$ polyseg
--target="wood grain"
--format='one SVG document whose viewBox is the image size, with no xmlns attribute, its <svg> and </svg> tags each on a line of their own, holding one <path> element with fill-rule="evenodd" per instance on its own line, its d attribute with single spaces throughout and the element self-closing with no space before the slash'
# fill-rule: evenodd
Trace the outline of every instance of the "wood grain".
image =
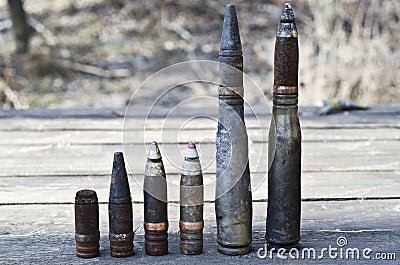
<svg viewBox="0 0 400 265">
<path fill-rule="evenodd" d="M 302 237 L 301 244 L 303 248 L 314 248 L 318 251 L 325 247 L 337 247 L 336 241 L 339 236 L 346 237 L 349 248 L 370 248 L 377 252 L 390 252 L 400 255 L 399 240 L 399 232 L 400 226 L 397 221 L 400 209 L 400 200 L 388 201 L 373 201 L 327 202 L 307 202 L 302 204 L 303 209 L 302 220 Z M 86 262 L 75 257 L 73 214 L 73 205 L 31 205 L 29 206 L 4 206 L 0 208 L 4 214 L 0 215 L 0 258 L 2 262 L 15 264 L 38 263 L 65 264 Z M 134 226 L 138 228 L 135 235 L 135 255 L 131 257 L 117 260 L 121 264 L 161 262 L 165 264 L 179 264 L 213 262 L 227 262 L 235 264 L 245 263 L 256 264 L 269 261 L 257 259 L 257 249 L 264 247 L 265 215 L 265 203 L 254 203 L 254 208 L 256 215 L 253 222 L 253 252 L 248 255 L 237 257 L 223 256 L 216 251 L 216 230 L 212 204 L 206 204 L 205 208 L 206 218 L 204 235 L 205 239 L 204 254 L 194 257 L 179 254 L 178 216 L 175 214 L 177 205 L 169 205 L 169 254 L 162 257 L 154 257 L 146 256 L 144 252 L 142 221 L 141 214 L 143 210 L 142 205 L 134 205 Z M 85 261 L 92 263 L 105 263 L 116 262 L 109 255 L 107 205 L 100 205 L 101 256 L 96 259 Z M 332 260 L 327 256 L 321 260 L 297 260 L 298 264 L 309 264 L 315 262 L 319 264 L 332 264 Z M 352 263 L 352 260 L 337 260 L 345 264 Z M 274 263 L 283 261 L 274 255 Z"/>
<path fill-rule="evenodd" d="M 193 140 L 204 143 L 213 143 L 215 140 L 216 129 L 205 129 L 183 128 L 183 130 L 171 128 L 160 131 L 151 129 L 145 132 L 142 130 L 137 130 L 124 132 L 121 130 L 110 131 L 94 130 L 71 130 L 49 131 L 0 131 L 0 145 L 8 146 L 13 145 L 17 145 L 21 146 L 26 145 L 34 146 L 41 145 L 106 145 L 133 144 L 147 144 L 154 140 L 160 143 L 167 143 L 171 144 L 178 143 L 185 143 Z M 400 129 L 392 128 L 368 129 L 308 129 L 306 128 L 302 130 L 302 142 L 356 142 L 379 141 L 400 141 Z M 268 129 L 248 129 L 249 142 L 268 142 Z"/>
<path fill-rule="evenodd" d="M 75 194 L 78 190 L 88 188 L 96 190 L 100 202 L 107 202 L 109 193 L 110 176 L 87 176 L 83 177 L 75 176 L 74 177 L 68 176 L 48 177 L 44 176 L 12 177 L 1 177 L 0 192 L 0 204 L 21 203 L 73 203 Z M 302 180 L 302 198 L 306 200 L 311 199 L 320 199 L 355 198 L 394 197 L 399 196 L 400 184 L 400 171 L 394 172 L 362 172 L 344 172 L 338 173 L 325 172 L 303 173 Z M 267 200 L 267 173 L 256 173 L 252 175 L 253 200 Z M 143 175 L 129 176 L 131 192 L 134 201 L 143 201 L 143 194 L 142 189 L 143 179 Z M 179 186 L 180 176 L 177 174 L 170 174 L 167 176 L 168 184 L 168 199 L 171 201 L 179 201 Z M 215 174 L 204 174 L 205 201 L 213 201 L 215 198 Z"/>
<path fill-rule="evenodd" d="M 229 257 L 216 253 L 216 230 L 214 209 L 215 145 L 216 111 L 212 108 L 192 108 L 166 119 L 169 109 L 158 109 L 148 121 L 141 105 L 132 107 L 124 120 L 124 109 L 80 109 L 54 110 L 0 111 L 0 264 L 72 264 L 113 263 L 117 260 L 109 256 L 107 204 L 113 152 L 124 150 L 127 162 L 132 196 L 134 201 L 134 225 L 138 228 L 135 238 L 135 256 L 117 261 L 121 264 L 144 264 L 159 262 L 166 264 L 210 263 L 257 264 L 270 261 L 257 259 L 256 250 L 264 246 L 268 159 L 266 152 L 268 130 L 271 118 L 269 110 L 255 105 L 255 110 L 260 114 L 256 120 L 248 111 L 246 117 L 249 139 L 249 154 L 253 193 L 253 246 L 255 250 L 251 254 L 240 257 Z M 369 111 L 355 111 L 320 117 L 316 107 L 300 107 L 303 140 L 302 175 L 302 246 L 320 249 L 329 245 L 336 246 L 338 236 L 346 236 L 349 247 L 371 248 L 376 252 L 393 252 L 400 256 L 400 199 L 400 105 L 387 106 L 373 106 Z M 178 245 L 178 190 L 179 176 L 185 144 L 190 140 L 197 141 L 203 167 L 205 188 L 205 254 L 196 257 L 180 256 Z M 153 140 L 159 141 L 167 173 L 170 229 L 170 254 L 162 257 L 149 257 L 144 254 L 142 221 L 143 210 L 141 185 L 146 157 L 146 144 Z M 90 260 L 82 260 L 75 257 L 73 201 L 76 191 L 84 188 L 91 188 L 97 191 L 100 203 L 101 257 Z M 305 260 L 289 261 L 300 264 L 332 264 L 332 260 L 327 258 L 321 260 Z M 335 264 L 361 263 L 365 261 L 335 260 Z M 273 262 L 279 264 L 287 264 L 288 260 L 281 260 L 275 254 Z M 194 120 L 190 119 L 200 114 L 205 116 Z M 146 137 L 142 134 L 146 127 Z M 386 264 L 395 264 L 394 260 Z"/>
<path fill-rule="evenodd" d="M 111 170 L 113 152 L 124 150 L 130 173 L 143 175 L 147 150 L 145 145 L 128 145 L 123 147 L 118 145 L 70 145 L 66 144 L 54 145 L 49 144 L 42 146 L 10 146 L 3 148 L 0 154 L 0 176 L 56 175 L 88 175 L 109 174 Z M 302 168 L 303 172 L 371 171 L 400 170 L 400 141 L 369 141 L 365 142 L 346 142 L 342 143 L 332 142 L 303 142 L 303 153 Z M 167 173 L 179 173 L 186 145 L 166 144 L 160 146 Z M 249 146 L 250 150 L 249 154 L 250 168 L 252 172 L 267 172 L 268 161 L 265 143 L 254 143 Z M 198 145 L 201 156 L 201 161 L 204 173 L 215 173 L 215 144 L 201 144 Z"/>
</svg>

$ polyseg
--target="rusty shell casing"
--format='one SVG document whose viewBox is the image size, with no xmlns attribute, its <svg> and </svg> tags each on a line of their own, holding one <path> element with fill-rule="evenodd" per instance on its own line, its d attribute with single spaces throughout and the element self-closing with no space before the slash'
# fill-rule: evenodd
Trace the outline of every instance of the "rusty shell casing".
<svg viewBox="0 0 400 265">
<path fill-rule="evenodd" d="M 134 235 L 133 228 L 133 221 L 132 204 L 128 179 L 125 166 L 123 153 L 117 151 L 114 155 L 113 168 L 111 178 L 109 205 L 109 229 L 110 251 L 110 255 L 114 257 L 126 257 L 134 255 L 133 242 Z"/>
<path fill-rule="evenodd" d="M 92 258 L 96 257 L 100 255 L 99 248 L 100 233 L 99 230 L 99 216 L 98 199 L 95 191 L 86 189 L 85 190 L 81 190 L 76 193 L 75 202 L 75 229 L 76 251 L 76 255 L 81 258 Z"/>
<path fill-rule="evenodd" d="M 266 227 L 266 239 L 270 248 L 287 248 L 285 249 L 297 248 L 300 240 L 301 194 L 301 132 L 298 114 L 298 66 L 299 56 L 297 32 L 294 15 L 290 5 L 286 3 L 282 16 L 276 39 L 274 73 L 273 114 L 269 135 L 268 158 L 268 201 Z"/>
<path fill-rule="evenodd" d="M 183 164 L 180 183 L 180 220 L 179 224 L 180 230 L 180 251 L 182 254 L 191 255 L 201 254 L 203 250 L 203 229 L 204 227 L 203 212 L 204 194 L 203 179 L 199 157 L 194 143 L 190 141 Z"/>
<path fill-rule="evenodd" d="M 148 156 L 145 170 L 144 183 L 144 218 L 145 240 L 145 248 L 146 254 L 156 256 L 164 255 L 168 253 L 168 228 L 167 205 L 167 188 L 166 177 L 161 155 L 156 141 L 151 144 Z"/>
<path fill-rule="evenodd" d="M 216 137 L 216 196 L 215 205 L 217 228 L 218 252 L 228 255 L 241 255 L 251 252 L 252 232 L 252 197 L 250 183 L 250 174 L 248 156 L 248 138 L 244 121 L 243 76 L 243 61 L 241 44 L 235 6 L 227 4 L 223 27 L 219 54 L 220 68 L 219 107 L 218 125 Z"/>
</svg>

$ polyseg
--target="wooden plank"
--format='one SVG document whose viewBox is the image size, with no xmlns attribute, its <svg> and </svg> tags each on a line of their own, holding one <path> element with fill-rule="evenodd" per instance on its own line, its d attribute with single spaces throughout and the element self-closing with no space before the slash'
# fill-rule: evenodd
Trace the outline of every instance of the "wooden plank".
<svg viewBox="0 0 400 265">
<path fill-rule="evenodd" d="M 315 239 L 309 243 L 304 241 L 304 248 L 312 248 L 317 250 L 316 259 L 308 258 L 308 249 L 304 253 L 304 258 L 294 260 L 287 258 L 279 258 L 275 253 L 270 258 L 269 253 L 265 259 L 258 258 L 257 253 L 258 249 L 263 249 L 265 245 L 259 233 L 253 234 L 261 239 L 253 242 L 253 252 L 243 256 L 226 256 L 217 252 L 216 236 L 212 234 L 204 234 L 204 247 L 202 255 L 190 256 L 180 254 L 178 236 L 174 234 L 169 236 L 169 254 L 162 256 L 146 256 L 144 249 L 143 236 L 137 236 L 134 245 L 135 254 L 130 257 L 117 259 L 110 256 L 108 236 L 102 234 L 100 244 L 100 257 L 88 260 L 79 259 L 75 255 L 74 235 L 68 234 L 61 234 L 41 236 L 13 236 L 1 237 L 3 248 L 0 252 L 1 264 L 112 264 L 116 263 L 121 264 L 215 264 L 258 264 L 262 263 L 285 264 L 367 264 L 372 261 L 362 257 L 362 251 L 370 247 L 373 251 L 369 257 L 375 260 L 375 253 L 385 253 L 390 255 L 392 260 L 381 261 L 374 260 L 373 264 L 396 264 L 400 251 L 393 247 L 392 243 L 399 244 L 398 235 L 386 231 L 372 232 L 366 232 L 358 234 L 307 232 L 306 236 Z M 318 258 L 323 248 L 337 248 L 336 239 L 344 235 L 350 242 L 351 246 L 342 248 L 343 258 L 330 259 L 326 250 L 322 258 Z M 352 248 L 359 248 L 361 259 L 353 260 L 351 255 L 346 259 L 346 250 Z M 332 251 L 332 255 L 338 252 L 340 248 Z M 302 253 L 300 249 L 300 258 Z"/>
<path fill-rule="evenodd" d="M 375 201 L 325 202 L 307 202 L 302 204 L 302 247 L 313 248 L 320 253 L 323 248 L 338 247 L 336 242 L 338 237 L 345 237 L 348 243 L 343 249 L 352 248 L 371 248 L 374 253 L 380 252 L 393 253 L 398 257 L 400 253 L 400 225 L 397 221 L 400 210 L 400 200 L 379 200 Z M 36 205 L 20 206 L 2 206 L 0 218 L 0 257 L 2 262 L 15 264 L 40 263 L 61 264 L 65 262 L 72 263 L 79 263 L 84 262 L 75 256 L 73 213 L 73 205 Z M 257 264 L 261 262 L 268 262 L 268 259 L 260 260 L 257 256 L 257 250 L 264 247 L 265 215 L 265 203 L 253 203 L 255 217 L 253 223 L 253 252 L 248 255 L 237 257 L 231 257 L 219 254 L 216 250 L 216 231 L 213 204 L 205 204 L 205 234 L 204 253 L 198 257 L 179 255 L 178 215 L 172 213 L 177 213 L 177 205 L 169 205 L 170 226 L 169 231 L 169 254 L 161 257 L 151 257 L 144 254 L 142 219 L 143 205 L 134 205 L 134 226 L 138 228 L 135 237 L 135 255 L 131 257 L 117 260 L 123 264 L 160 262 L 164 264 L 211 263 L 209 262 L 240 264 L 244 263 Z M 86 262 L 94 262 L 109 263 L 116 260 L 109 256 L 107 205 L 100 205 L 101 257 Z M 322 260 L 314 260 L 304 259 L 292 261 L 301 264 L 333 264 L 328 255 Z M 346 264 L 359 261 L 340 259 L 336 258 L 334 263 L 341 262 Z M 274 255 L 273 259 L 274 263 L 287 262 Z"/>
<path fill-rule="evenodd" d="M 194 139 L 203 143 L 214 143 L 215 139 L 216 129 L 188 129 L 180 130 L 177 128 L 159 131 L 153 130 L 143 132 L 143 130 L 123 132 L 122 131 L 104 131 L 100 130 L 96 131 L 60 131 L 56 132 L 52 131 L 0 131 L 0 145 L 30 145 L 34 146 L 39 145 L 72 144 L 70 145 L 85 144 L 111 144 L 116 145 L 121 143 L 138 144 L 149 143 L 154 140 L 160 143 L 184 143 Z M 392 128 L 385 128 L 381 129 L 302 129 L 302 142 L 324 142 L 373 141 L 400 141 L 400 129 Z M 249 141 L 256 142 L 267 142 L 268 138 L 268 131 L 264 129 L 249 129 L 248 132 Z"/>
<path fill-rule="evenodd" d="M 108 202 L 110 176 L 62 177 L 28 176 L 30 177 L 2 177 L 0 187 L 0 204 L 9 203 L 74 203 L 74 195 L 78 190 L 88 188 L 96 190 L 100 202 Z M 400 197 L 400 171 L 395 172 L 347 172 L 325 173 L 303 173 L 302 178 L 302 198 L 306 200 L 311 199 L 359 198 L 388 197 Z M 252 175 L 252 188 L 254 200 L 263 200 L 267 199 L 267 191 L 268 189 L 266 173 L 256 173 Z M 143 201 L 142 185 L 143 181 L 143 175 L 129 176 L 132 197 L 134 201 Z M 168 174 L 167 178 L 168 182 L 168 199 L 171 201 L 179 201 L 179 185 L 180 175 Z M 205 201 L 213 201 L 215 198 L 215 174 L 204 174 Z"/>
<path fill-rule="evenodd" d="M 143 174 L 146 158 L 146 150 L 144 145 L 129 145 L 124 147 L 111 145 L 67 145 L 29 146 L 10 146 L 3 148 L 0 154 L 0 176 L 54 175 L 108 175 L 112 167 L 113 152 L 123 150 L 129 167 L 129 171 L 139 175 Z M 343 143 L 329 142 L 307 142 L 303 144 L 303 156 L 302 167 L 304 172 L 366 171 L 400 170 L 400 141 L 373 141 L 369 142 L 347 142 Z M 160 145 L 167 173 L 180 173 L 180 168 L 186 146 L 173 144 Z M 249 149 L 250 168 L 252 172 L 267 172 L 267 144 L 250 144 Z M 204 173 L 215 173 L 215 144 L 199 144 L 199 149 Z"/>
<path fill-rule="evenodd" d="M 66 119 L 54 118 L 33 119 L 31 118 L 8 118 L 6 119 L 0 119 L 0 131 L 49 131 L 82 130 L 121 131 L 123 128 L 127 130 L 143 130 L 146 120 L 143 118 L 127 119 L 125 124 L 123 118 L 105 119 L 89 119 L 67 118 Z M 344 117 L 332 119 L 328 119 L 323 117 L 312 119 L 305 117 L 301 117 L 301 125 L 303 129 L 310 128 L 328 128 L 332 129 L 351 128 L 400 128 L 400 117 L 394 117 L 390 120 L 386 120 L 374 119 L 368 122 L 368 117 L 364 118 L 363 123 L 356 119 L 348 119 Z M 145 128 L 156 130 L 161 128 L 166 129 L 171 129 L 180 128 L 188 119 L 173 118 L 169 117 L 166 123 L 164 119 L 156 118 L 150 119 Z M 185 128 L 198 129 L 208 129 L 212 130 L 216 128 L 216 121 L 211 119 L 203 119 L 199 118 L 185 125 Z M 268 129 L 270 125 L 270 117 L 261 117 L 259 122 L 253 118 L 246 118 L 246 125 L 248 129 L 260 128 Z"/>
<path fill-rule="evenodd" d="M 123 125 L 122 113 L 108 110 L 58 110 L 51 112 L 47 110 L 34 110 L 25 112 L 0 113 L 0 146 L 0 173 L 2 177 L 0 187 L 0 260 L 5 264 L 48 263 L 66 264 L 83 262 L 74 256 L 73 225 L 73 205 L 55 205 L 51 203 L 72 202 L 76 191 L 82 188 L 95 188 L 102 202 L 107 201 L 113 151 L 122 150 L 119 139 Z M 400 226 L 398 222 L 400 200 L 388 198 L 399 197 L 400 147 L 399 135 L 400 121 L 400 106 L 376 108 L 365 112 L 352 112 L 324 117 L 316 116 L 316 108 L 305 108 L 300 112 L 303 129 L 303 199 L 318 200 L 302 202 L 302 246 L 321 248 L 336 244 L 338 236 L 346 236 L 350 247 L 374 247 L 374 251 L 392 251 L 400 255 Z M 177 137 L 176 130 L 192 116 L 204 112 L 193 109 L 183 115 L 166 120 L 160 116 L 149 121 L 148 141 L 158 137 L 164 140 L 161 145 L 169 181 L 169 199 L 177 202 L 178 195 L 179 167 L 182 162 L 183 145 L 175 144 L 196 137 L 203 139 L 199 146 L 205 177 L 207 200 L 213 200 L 215 163 L 213 159 L 215 154 L 214 138 L 216 122 L 210 119 L 200 119 L 187 124 L 188 133 Z M 259 260 L 254 252 L 243 257 L 225 257 L 216 252 L 214 204 L 205 203 L 205 254 L 194 258 L 178 255 L 178 203 L 169 203 L 170 227 L 170 254 L 163 257 L 149 257 L 144 255 L 142 222 L 143 204 L 134 204 L 134 224 L 138 228 L 135 240 L 136 256 L 118 261 L 124 264 L 157 262 L 176 264 L 215 262 L 220 263 L 251 263 L 258 264 L 268 260 Z M 267 170 L 266 143 L 257 130 L 258 121 L 250 117 L 247 122 L 250 140 L 250 159 L 253 181 L 254 204 L 254 249 L 262 247 L 264 243 L 266 196 L 267 184 L 264 177 Z M 125 149 L 130 168 L 139 183 L 141 183 L 145 159 L 145 149 L 138 136 L 144 125 L 144 116 L 138 112 L 136 116 L 126 121 L 132 139 Z M 109 257 L 107 204 L 99 206 L 102 237 L 101 257 L 87 262 L 92 263 L 109 263 L 115 260 Z M 131 191 L 135 201 L 142 201 L 141 187 L 131 179 Z M 270 115 L 266 113 L 260 116 L 263 130 L 268 131 Z M 325 259 L 321 261 L 300 260 L 298 264 L 321 263 L 330 264 L 331 260 Z M 166 140 L 159 134 L 163 126 Z M 352 200 L 355 198 L 370 198 L 367 200 Z M 17 203 L 45 203 L 24 205 Z M 16 203 L 19 205 L 6 205 L 1 203 Z M 370 200 L 372 196 L 382 199 Z M 346 265 L 349 260 L 341 261 Z M 337 199 L 343 201 L 325 201 Z"/>
<path fill-rule="evenodd" d="M 88 131 L 121 131 L 123 127 L 123 119 L 119 118 L 111 119 L 77 119 L 79 118 L 71 119 L 73 118 L 65 119 L 49 119 L 51 118 L 45 119 L 21 118 L 15 117 L 17 118 L 0 119 L 0 131 L 25 131 L 23 132 L 31 131 L 75 131 L 73 130 Z"/>
<path fill-rule="evenodd" d="M 347 231 L 356 233 L 356 231 L 371 230 L 380 231 L 384 230 L 396 232 L 400 232 L 400 225 L 398 218 L 400 211 L 400 200 L 359 200 L 355 201 L 328 201 L 302 202 L 302 231 L 339 232 L 343 232 Z M 73 212 L 74 208 L 73 204 L 55 205 L 16 205 L 0 206 L 2 213 L 0 216 L 0 235 L 24 236 L 29 234 L 34 235 L 45 235 L 73 233 L 74 227 L 73 220 L 74 214 Z M 266 202 L 253 202 L 253 210 L 254 214 L 253 223 L 256 231 L 265 231 L 264 223 L 267 204 Z M 179 219 L 179 205 L 175 203 L 169 203 L 168 207 L 170 226 L 169 232 L 177 232 L 179 229 L 178 223 Z M 204 207 L 204 219 L 208 222 L 207 231 L 214 230 L 215 226 L 214 203 L 206 203 Z M 143 218 L 143 204 L 134 204 L 134 227 L 138 228 L 137 235 L 145 233 L 142 228 Z M 105 234 L 108 233 L 108 206 L 105 204 L 100 204 L 100 231 Z"/>
<path fill-rule="evenodd" d="M 16 117 L 41 119 L 46 118 L 84 118 L 97 119 L 95 118 L 109 119 L 123 116 L 126 111 L 129 117 L 146 117 L 151 110 L 153 116 L 157 115 L 162 116 L 171 115 L 171 107 L 153 106 L 146 104 L 137 103 L 130 106 L 128 110 L 124 108 L 110 109 L 112 108 L 88 108 L 56 109 L 39 109 L 17 110 L 13 109 L 9 110 L 0 110 L 0 118 L 12 118 Z M 380 117 L 400 115 L 399 104 L 395 104 L 391 105 L 382 105 L 370 106 L 369 110 L 365 111 L 348 111 L 321 117 L 331 117 L 335 118 L 343 116 L 345 117 L 354 116 L 376 116 Z M 214 102 L 213 106 L 205 108 L 204 105 L 200 104 L 189 106 L 179 106 L 180 113 L 176 115 L 180 117 L 190 117 L 197 114 L 202 114 L 211 116 L 218 114 L 217 106 L 217 102 Z M 259 115 L 271 115 L 271 110 L 270 105 L 266 107 L 265 104 L 255 104 L 251 106 L 251 110 L 246 103 L 245 110 L 245 116 L 251 116 L 254 111 Z M 320 117 L 318 113 L 320 107 L 300 106 L 299 109 L 300 116 L 309 117 Z"/>
<path fill-rule="evenodd" d="M 124 109 L 31 109 L 24 111 L 18 111 L 12 110 L 8 111 L 0 110 L 0 131 L 28 131 L 81 130 L 122 130 L 124 121 Z M 318 116 L 318 108 L 312 107 L 300 107 L 300 119 L 303 128 L 341 128 L 345 127 L 349 128 L 400 128 L 400 105 L 395 105 L 391 106 L 373 106 L 369 111 L 358 111 L 341 113 L 327 116 Z M 154 129 L 167 128 L 180 128 L 182 124 L 194 117 L 203 116 L 209 116 L 211 118 L 198 118 L 187 125 L 192 128 L 212 129 L 216 128 L 216 121 L 217 113 L 215 108 L 190 108 L 183 111 L 178 115 L 165 116 L 169 113 L 169 109 L 161 110 L 161 114 L 157 117 L 153 116 L 147 123 L 146 127 Z M 147 113 L 143 110 L 147 110 L 148 106 L 138 106 L 130 107 L 130 115 L 125 122 L 125 129 L 139 130 L 143 129 L 146 121 Z M 259 128 L 260 124 L 264 128 L 268 128 L 270 123 L 271 111 L 263 106 L 255 106 L 259 121 L 251 113 L 246 114 L 246 123 L 248 128 Z"/>
</svg>

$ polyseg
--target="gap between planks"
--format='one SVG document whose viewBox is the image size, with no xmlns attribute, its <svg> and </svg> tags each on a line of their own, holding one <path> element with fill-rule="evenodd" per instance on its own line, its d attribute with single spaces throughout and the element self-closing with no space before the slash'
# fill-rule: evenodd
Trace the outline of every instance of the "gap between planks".
<svg viewBox="0 0 400 265">
<path fill-rule="evenodd" d="M 358 201 L 369 201 L 400 200 L 400 196 L 395 197 L 355 197 L 347 198 L 349 197 L 337 198 L 302 198 L 301 201 L 304 202 L 335 202 Z M 31 203 L 0 203 L 0 206 L 15 206 L 44 205 L 74 205 L 74 202 L 33 202 Z M 254 203 L 268 202 L 268 199 L 259 199 L 251 201 Z M 209 200 L 205 200 L 203 204 L 214 204 L 216 201 Z M 132 205 L 139 204 L 144 204 L 144 201 L 132 201 Z M 180 201 L 168 201 L 167 204 L 174 204 L 179 205 Z M 97 203 L 103 205 L 108 205 L 108 202 L 101 202 L 101 201 Z"/>
</svg>

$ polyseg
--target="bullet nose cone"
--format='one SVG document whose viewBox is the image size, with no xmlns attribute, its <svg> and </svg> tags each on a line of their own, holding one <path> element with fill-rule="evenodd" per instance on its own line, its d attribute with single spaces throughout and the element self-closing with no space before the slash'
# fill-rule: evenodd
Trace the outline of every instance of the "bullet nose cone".
<svg viewBox="0 0 400 265">
<path fill-rule="evenodd" d="M 199 157 L 198 154 L 195 143 L 191 141 L 190 141 L 188 145 L 187 150 L 185 156 L 187 158 L 194 159 L 192 158 L 197 158 Z"/>
<path fill-rule="evenodd" d="M 283 10 L 280 21 L 284 23 L 290 23 L 295 21 L 295 19 L 293 11 L 290 3 L 286 3 Z"/>
<path fill-rule="evenodd" d="M 242 48 L 241 46 L 241 42 L 239 33 L 239 29 L 236 11 L 235 5 L 229 3 L 226 7 L 226 11 L 224 19 L 222 34 L 221 39 L 221 43 L 220 50 L 236 50 L 241 52 Z"/>
<path fill-rule="evenodd" d="M 130 192 L 127 174 L 126 172 L 123 153 L 121 152 L 115 152 L 114 155 L 112 174 L 111 178 L 110 193 L 110 198 L 118 198 L 129 197 L 130 199 Z"/>
<path fill-rule="evenodd" d="M 162 158 L 161 155 L 157 142 L 153 141 L 151 144 L 150 149 L 148 153 L 148 159 L 160 159 Z"/>
<path fill-rule="evenodd" d="M 277 37 L 290 38 L 297 38 L 298 34 L 297 33 L 297 28 L 296 26 L 294 14 L 290 3 L 286 3 L 281 16 L 280 21 L 280 22 L 277 33 Z"/>
<path fill-rule="evenodd" d="M 114 155 L 113 165 L 115 165 L 115 163 L 120 164 L 120 163 L 124 163 L 124 157 L 122 152 L 115 152 Z"/>
</svg>

